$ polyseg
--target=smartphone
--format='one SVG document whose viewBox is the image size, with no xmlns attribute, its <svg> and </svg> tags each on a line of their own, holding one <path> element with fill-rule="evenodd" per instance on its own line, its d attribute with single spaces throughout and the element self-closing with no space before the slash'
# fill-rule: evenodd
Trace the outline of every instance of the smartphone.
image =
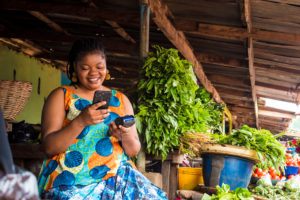
<svg viewBox="0 0 300 200">
<path fill-rule="evenodd" d="M 102 109 L 107 109 L 109 105 L 110 100 L 112 96 L 112 92 L 110 91 L 102 91 L 99 90 L 95 91 L 93 99 L 93 104 L 103 101 L 107 102 L 106 103 L 105 105 L 101 106 L 98 108 L 97 109 L 97 110 Z"/>
</svg>

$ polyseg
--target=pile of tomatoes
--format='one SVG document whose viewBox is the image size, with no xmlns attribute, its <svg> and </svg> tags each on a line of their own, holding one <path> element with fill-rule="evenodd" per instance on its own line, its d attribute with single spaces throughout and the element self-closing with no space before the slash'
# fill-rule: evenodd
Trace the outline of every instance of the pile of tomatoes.
<svg viewBox="0 0 300 200">
<path fill-rule="evenodd" d="M 287 160 L 286 162 L 286 166 L 295 166 L 300 167 L 300 158 L 296 155 L 297 156 L 292 156 L 292 154 L 288 153 L 286 153 L 285 156 Z"/>
<path fill-rule="evenodd" d="M 287 177 L 282 174 L 277 173 L 277 171 L 273 168 L 275 167 L 270 167 L 268 170 L 266 169 L 257 168 L 255 169 L 253 174 L 252 175 L 253 177 L 257 177 L 260 178 L 270 173 L 271 179 L 279 180 L 283 180 L 290 179 L 295 175 L 291 175 L 287 176 Z M 287 154 L 285 155 L 287 160 L 286 162 L 286 166 L 293 166 L 300 167 L 300 158 L 297 156 L 291 156 L 293 155 L 289 153 L 285 153 Z"/>
<path fill-rule="evenodd" d="M 270 167 L 268 170 L 264 169 L 264 170 L 260 168 L 257 168 L 255 169 L 253 174 L 252 175 L 253 177 L 257 177 L 260 178 L 268 174 L 270 174 L 271 178 L 271 179 L 280 180 L 286 180 L 286 177 L 277 173 L 277 171 L 273 168 L 275 167 Z M 292 177 L 287 177 L 290 178 Z"/>
</svg>

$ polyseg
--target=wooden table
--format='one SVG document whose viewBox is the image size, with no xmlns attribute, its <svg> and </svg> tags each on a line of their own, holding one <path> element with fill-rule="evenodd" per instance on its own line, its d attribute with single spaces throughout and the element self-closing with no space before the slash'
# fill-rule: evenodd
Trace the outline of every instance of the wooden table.
<svg viewBox="0 0 300 200">
<path fill-rule="evenodd" d="M 162 173 L 162 182 L 163 188 L 162 186 L 163 191 L 167 193 L 168 197 L 169 200 L 176 200 L 176 192 L 178 189 L 178 172 L 179 164 L 181 164 L 183 160 L 183 154 L 179 154 L 178 152 L 174 152 L 169 154 L 162 164 L 161 175 Z M 150 155 L 146 155 L 146 160 L 161 160 L 161 157 L 157 157 Z"/>
<path fill-rule="evenodd" d="M 14 163 L 22 168 L 26 169 L 26 170 L 30 171 L 37 176 L 38 176 L 41 166 L 42 168 L 42 163 L 45 156 L 41 148 L 41 144 L 31 144 L 21 143 L 17 143 L 15 144 L 10 144 L 10 147 L 12 152 Z"/>
</svg>

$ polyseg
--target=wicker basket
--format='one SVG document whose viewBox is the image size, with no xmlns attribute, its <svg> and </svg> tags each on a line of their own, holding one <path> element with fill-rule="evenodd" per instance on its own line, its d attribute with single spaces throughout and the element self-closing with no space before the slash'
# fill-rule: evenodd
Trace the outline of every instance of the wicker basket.
<svg viewBox="0 0 300 200">
<path fill-rule="evenodd" d="M 2 109 L 4 116 L 5 119 L 10 120 L 15 120 L 17 116 L 24 108 L 30 96 L 30 94 L 32 90 L 32 83 L 28 82 L 20 81 L 0 80 L 0 105 Z"/>
</svg>

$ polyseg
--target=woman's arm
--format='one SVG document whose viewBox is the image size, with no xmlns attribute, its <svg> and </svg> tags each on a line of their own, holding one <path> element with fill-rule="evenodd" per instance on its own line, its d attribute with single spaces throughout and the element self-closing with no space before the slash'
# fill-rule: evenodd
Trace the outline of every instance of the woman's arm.
<svg viewBox="0 0 300 200">
<path fill-rule="evenodd" d="M 110 125 L 110 130 L 109 130 L 111 135 L 114 136 L 120 140 L 121 140 L 123 148 L 127 156 L 132 157 L 136 156 L 139 153 L 141 146 L 137 132 L 136 126 L 135 124 L 130 127 L 127 128 L 120 125 L 118 129 L 116 126 L 114 121 Z M 131 104 L 128 98 L 124 95 L 123 95 L 125 111 L 125 115 L 134 115 L 134 112 Z"/>
<path fill-rule="evenodd" d="M 89 106 L 82 111 L 75 119 L 70 122 L 67 126 L 63 127 L 63 123 L 66 116 L 64 105 L 64 93 L 62 89 L 58 88 L 51 93 L 48 98 L 44 106 L 42 114 L 42 142 L 44 150 L 47 156 L 50 157 L 63 152 L 72 144 L 76 138 L 86 126 L 102 122 L 104 118 L 109 115 L 109 110 L 95 110 L 100 106 L 105 104 L 105 102 L 102 102 Z"/>
</svg>

